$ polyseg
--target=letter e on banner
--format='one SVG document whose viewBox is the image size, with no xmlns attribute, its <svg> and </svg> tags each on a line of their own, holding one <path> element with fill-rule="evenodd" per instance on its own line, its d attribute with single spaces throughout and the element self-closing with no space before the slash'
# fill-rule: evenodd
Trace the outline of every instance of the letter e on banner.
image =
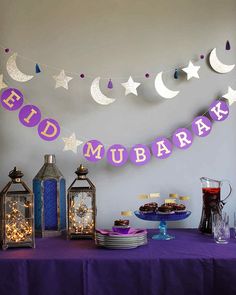
<svg viewBox="0 0 236 295">
<path fill-rule="evenodd" d="M 22 93 L 17 89 L 12 88 L 8 88 L 3 92 L 1 96 L 1 100 L 2 106 L 6 109 L 10 111 L 14 111 L 18 109 L 22 106 L 24 102 L 24 98 Z"/>
</svg>

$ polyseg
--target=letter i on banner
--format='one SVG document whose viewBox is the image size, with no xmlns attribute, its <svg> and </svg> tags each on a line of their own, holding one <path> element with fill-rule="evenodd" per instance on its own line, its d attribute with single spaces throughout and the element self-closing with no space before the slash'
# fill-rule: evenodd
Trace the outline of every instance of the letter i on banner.
<svg viewBox="0 0 236 295">
<path fill-rule="evenodd" d="M 41 118 L 41 113 L 38 107 L 37 107 L 33 105 L 27 105 L 23 107 L 22 107 L 19 113 L 19 119 L 22 124 L 27 127 L 31 127 L 35 126 L 40 122 Z"/>
<path fill-rule="evenodd" d="M 100 141 L 96 140 L 91 140 L 87 142 L 86 142 L 83 147 L 83 154 L 85 158 L 89 161 L 93 162 L 97 162 L 101 160 L 104 156 L 105 154 L 105 150 L 104 146 Z"/>
<path fill-rule="evenodd" d="M 141 144 L 136 144 L 138 145 L 133 146 L 130 151 L 130 161 L 134 164 L 138 166 L 141 166 L 145 164 L 150 161 L 151 155 L 149 148 L 145 145 Z"/>
</svg>

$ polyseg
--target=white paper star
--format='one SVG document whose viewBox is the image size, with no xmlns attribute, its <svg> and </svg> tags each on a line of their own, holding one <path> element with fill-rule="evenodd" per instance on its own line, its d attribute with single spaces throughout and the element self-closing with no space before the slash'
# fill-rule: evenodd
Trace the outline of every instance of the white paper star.
<svg viewBox="0 0 236 295">
<path fill-rule="evenodd" d="M 136 96 L 138 95 L 137 92 L 137 87 L 139 87 L 141 83 L 134 82 L 131 76 L 130 76 L 127 82 L 125 83 L 121 83 L 122 86 L 126 89 L 125 91 L 125 95 L 127 95 L 131 93 L 135 94 Z"/>
<path fill-rule="evenodd" d="M 3 76 L 1 73 L 0 78 L 0 91 L 5 88 L 8 87 L 3 81 Z"/>
<path fill-rule="evenodd" d="M 188 67 L 182 69 L 183 71 L 187 73 L 187 80 L 188 80 L 194 77 L 199 79 L 198 70 L 199 72 L 200 66 L 194 66 L 192 62 L 190 60 L 188 66 Z"/>
<path fill-rule="evenodd" d="M 228 87 L 228 92 L 222 96 L 228 100 L 229 105 L 232 105 L 235 101 L 236 103 L 236 90 L 234 90 L 230 87 Z"/>
<path fill-rule="evenodd" d="M 68 138 L 62 138 L 63 142 L 64 140 L 65 145 L 63 151 L 68 151 L 70 150 L 73 151 L 76 155 L 77 151 L 77 147 L 83 143 L 82 141 L 76 139 L 76 137 L 75 133 L 71 133 L 73 134 Z"/>
<path fill-rule="evenodd" d="M 62 87 L 68 90 L 68 85 L 69 81 L 73 79 L 72 77 L 66 76 L 65 72 L 63 69 L 58 76 L 53 76 L 54 80 L 55 78 L 56 83 L 55 88 Z"/>
</svg>

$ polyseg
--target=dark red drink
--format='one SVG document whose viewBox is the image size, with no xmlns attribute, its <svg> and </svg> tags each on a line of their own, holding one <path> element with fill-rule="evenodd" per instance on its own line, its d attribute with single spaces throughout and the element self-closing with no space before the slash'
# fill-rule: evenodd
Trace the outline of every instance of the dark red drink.
<svg viewBox="0 0 236 295">
<path fill-rule="evenodd" d="M 220 206 L 220 194 L 221 190 L 220 187 L 216 187 L 218 188 L 204 188 L 202 189 L 203 197 L 203 206 L 201 219 L 199 227 L 199 229 L 202 233 L 206 233 L 211 234 L 212 232 L 212 213 L 219 214 L 220 214 L 221 211 Z"/>
</svg>

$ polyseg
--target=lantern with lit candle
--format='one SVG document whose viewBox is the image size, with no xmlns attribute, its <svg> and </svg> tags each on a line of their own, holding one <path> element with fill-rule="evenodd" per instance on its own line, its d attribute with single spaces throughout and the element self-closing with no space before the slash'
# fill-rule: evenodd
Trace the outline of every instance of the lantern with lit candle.
<svg viewBox="0 0 236 295">
<path fill-rule="evenodd" d="M 23 173 L 15 168 L 8 174 L 11 180 L 3 189 L 0 194 L 0 240 L 3 251 L 11 247 L 35 247 L 34 230 L 34 221 L 33 214 L 34 198 L 32 192 L 22 179 Z"/>
<path fill-rule="evenodd" d="M 95 227 L 96 207 L 96 203 L 95 199 L 96 189 L 94 185 L 91 181 L 87 176 L 89 170 L 82 165 L 81 164 L 75 173 L 77 174 L 77 178 L 72 183 L 68 190 L 67 203 L 68 201 L 68 229 L 67 227 L 68 238 L 72 239 L 89 238 L 94 238 Z"/>
</svg>

